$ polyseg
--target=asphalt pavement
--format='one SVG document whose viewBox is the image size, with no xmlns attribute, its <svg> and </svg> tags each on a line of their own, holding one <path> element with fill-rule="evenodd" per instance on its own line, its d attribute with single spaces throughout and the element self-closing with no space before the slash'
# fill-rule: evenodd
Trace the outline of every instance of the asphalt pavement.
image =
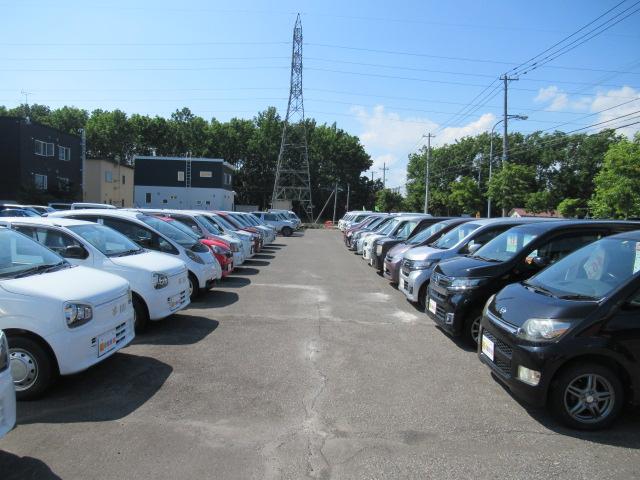
<svg viewBox="0 0 640 480">
<path fill-rule="evenodd" d="M 0 479 L 72 479 L 333 479 L 588 478 L 640 478 L 640 412 L 628 411 L 611 431 L 584 434 L 559 427 L 544 411 L 518 404 L 478 361 L 475 353 L 451 340 L 358 257 L 345 249 L 337 231 L 312 230 L 281 239 L 244 265 L 228 280 L 180 314 L 151 326 L 133 344 L 96 367 L 75 376 L 64 378 L 42 400 L 18 403 L 18 426 L 0 442 Z"/>
</svg>

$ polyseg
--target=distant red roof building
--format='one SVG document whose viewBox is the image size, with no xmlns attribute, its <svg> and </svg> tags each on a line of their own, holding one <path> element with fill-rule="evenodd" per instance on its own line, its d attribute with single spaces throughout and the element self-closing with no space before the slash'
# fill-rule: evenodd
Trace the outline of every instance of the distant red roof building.
<svg viewBox="0 0 640 480">
<path fill-rule="evenodd" d="M 518 218 L 523 217 L 533 217 L 554 218 L 563 218 L 556 210 L 552 210 L 544 212 L 536 213 L 529 212 L 523 208 L 514 208 L 509 211 L 508 216 L 510 217 L 514 217 Z"/>
</svg>

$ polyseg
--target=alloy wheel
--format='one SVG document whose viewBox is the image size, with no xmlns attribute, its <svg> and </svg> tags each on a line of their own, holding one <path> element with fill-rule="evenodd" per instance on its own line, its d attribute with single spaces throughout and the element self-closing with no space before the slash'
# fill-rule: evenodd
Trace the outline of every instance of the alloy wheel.
<svg viewBox="0 0 640 480">
<path fill-rule="evenodd" d="M 603 376 L 592 373 L 579 375 L 571 381 L 565 389 L 564 396 L 564 407 L 568 415 L 578 422 L 587 424 L 599 422 L 608 416 L 612 412 L 615 402 L 615 392 L 613 387 L 609 381 Z"/>
</svg>

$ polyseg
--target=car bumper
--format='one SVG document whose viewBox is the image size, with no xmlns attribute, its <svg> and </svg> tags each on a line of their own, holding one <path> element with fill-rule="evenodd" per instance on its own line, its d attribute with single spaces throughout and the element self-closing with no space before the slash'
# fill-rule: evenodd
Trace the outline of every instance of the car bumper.
<svg viewBox="0 0 640 480">
<path fill-rule="evenodd" d="M 150 320 L 159 320 L 167 317 L 174 313 L 187 307 L 190 302 L 188 291 L 189 282 L 187 272 L 169 277 L 169 284 L 164 288 L 158 290 L 154 289 L 143 296 L 148 308 Z"/>
<path fill-rule="evenodd" d="M 233 253 L 233 263 L 236 267 L 243 264 L 245 259 L 244 254 L 243 252 L 239 251 Z"/>
<path fill-rule="evenodd" d="M 397 284 L 399 281 L 399 272 L 402 259 L 395 261 L 385 260 L 383 268 L 383 276 L 389 280 L 393 284 Z"/>
<path fill-rule="evenodd" d="M 541 407 L 546 404 L 548 388 L 555 369 L 549 366 L 549 358 L 554 358 L 553 346 L 524 346 L 515 344 L 509 334 L 491 323 L 485 317 L 482 321 L 479 339 L 478 354 L 480 361 L 489 367 L 497 379 L 502 383 L 512 392 L 514 396 L 531 405 Z M 519 365 L 542 373 L 539 384 L 535 386 L 524 383 L 517 378 Z M 483 337 L 487 337 L 493 344 L 493 360 L 486 354 L 482 352 Z"/>
<path fill-rule="evenodd" d="M 444 288 L 430 284 L 427 295 L 426 306 L 426 314 L 445 331 L 452 336 L 458 336 L 462 334 L 465 322 L 470 309 L 476 304 L 472 296 L 468 293 L 462 294 L 450 293 Z M 478 301 L 477 306 L 481 308 L 482 304 Z"/>
<path fill-rule="evenodd" d="M 0 372 L 0 439 L 15 426 L 16 420 L 16 400 L 13 381 L 9 367 L 2 372 Z"/>
<path fill-rule="evenodd" d="M 409 275 L 405 275 L 402 271 L 400 271 L 398 287 L 405 295 L 407 299 L 413 302 L 419 302 L 419 293 L 422 286 L 430 279 L 431 269 L 426 270 L 413 270 L 409 272 Z"/>
<path fill-rule="evenodd" d="M 195 264 L 195 262 L 191 262 L 190 268 L 196 277 L 197 278 L 199 287 L 207 289 L 210 282 L 215 282 L 216 279 L 221 278 L 221 271 L 216 260 L 216 264 Z"/>
<path fill-rule="evenodd" d="M 130 343 L 134 337 L 134 317 L 132 305 L 128 303 L 124 312 L 113 315 L 113 308 L 118 309 L 123 300 L 122 298 L 105 306 L 101 306 L 94 309 L 94 318 L 86 324 L 75 329 L 64 329 L 45 338 L 49 343 L 55 353 L 61 375 L 69 375 L 85 370 L 109 357 Z M 110 338 L 114 340 L 113 346 L 111 350 L 100 352 L 101 348 L 105 348 L 104 344 L 100 345 L 100 338 Z"/>
</svg>

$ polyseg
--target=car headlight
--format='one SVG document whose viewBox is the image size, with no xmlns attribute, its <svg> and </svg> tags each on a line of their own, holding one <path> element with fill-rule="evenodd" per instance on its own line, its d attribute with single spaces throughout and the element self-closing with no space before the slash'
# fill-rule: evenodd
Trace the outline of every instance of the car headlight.
<svg viewBox="0 0 640 480">
<path fill-rule="evenodd" d="M 191 251 L 189 250 L 185 250 L 187 256 L 193 261 L 200 264 L 204 264 L 204 261 L 197 255 Z"/>
<path fill-rule="evenodd" d="M 167 284 L 169 283 L 168 276 L 162 273 L 154 273 L 153 276 L 153 285 L 155 289 L 160 289 L 164 288 L 169 285 Z"/>
<path fill-rule="evenodd" d="M 64 304 L 63 310 L 66 322 L 68 327 L 75 328 L 87 323 L 93 318 L 92 306 L 79 303 L 68 302 Z"/>
<path fill-rule="evenodd" d="M 519 328 L 516 334 L 519 338 L 531 341 L 540 342 L 555 341 L 565 333 L 571 326 L 571 322 L 556 319 L 530 318 L 524 322 L 521 328 Z"/>
<path fill-rule="evenodd" d="M 418 261 L 414 261 L 411 268 L 413 270 L 422 270 L 427 269 L 434 265 L 435 261 L 433 260 L 420 260 Z"/>
<path fill-rule="evenodd" d="M 451 285 L 447 287 L 449 291 L 455 291 L 453 292 L 464 291 L 469 290 L 475 288 L 483 283 L 487 279 L 483 278 L 457 278 L 452 281 Z"/>
<path fill-rule="evenodd" d="M 382 253 L 382 245 L 377 245 L 376 250 L 376 255 L 381 255 Z"/>
<path fill-rule="evenodd" d="M 9 366 L 9 358 L 8 343 L 7 338 L 3 331 L 0 330 L 0 372 L 6 370 Z"/>
</svg>

